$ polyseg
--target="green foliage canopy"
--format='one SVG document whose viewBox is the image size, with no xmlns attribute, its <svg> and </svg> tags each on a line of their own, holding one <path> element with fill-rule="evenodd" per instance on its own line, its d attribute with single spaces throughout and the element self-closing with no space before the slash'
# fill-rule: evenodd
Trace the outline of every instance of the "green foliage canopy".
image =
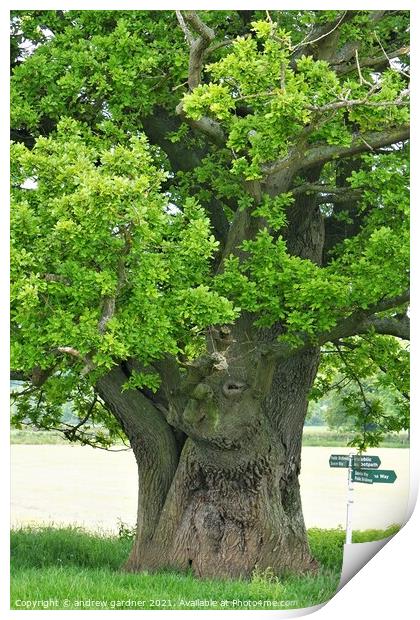
<svg viewBox="0 0 420 620">
<path fill-rule="evenodd" d="M 378 20 L 371 11 L 294 11 L 278 12 L 204 11 L 199 20 L 216 36 L 201 59 L 199 83 L 188 89 L 192 79 L 187 26 L 171 11 L 13 11 L 12 16 L 12 368 L 23 375 L 43 378 L 20 395 L 14 423 L 28 420 L 47 429 L 59 425 L 62 404 L 74 399 L 82 421 L 88 410 L 115 432 L 115 426 L 99 401 L 92 404 L 94 382 L 117 361 L 136 358 L 146 369 L 131 378 L 130 386 L 157 391 L 160 379 L 150 366 L 163 355 L 172 354 L 180 361 L 193 358 L 203 350 L 206 327 L 235 321 L 242 311 L 252 313 L 256 327 L 267 328 L 282 323 L 281 345 L 296 347 L 334 342 L 337 355 L 325 355 L 316 389 L 323 394 L 338 371 L 354 381 L 374 375 L 406 396 L 407 392 L 407 350 L 377 326 L 397 319 L 394 306 L 382 307 L 383 300 L 402 299 L 408 287 L 408 152 L 400 129 L 408 125 L 408 11 L 383 12 Z M 315 189 L 306 183 L 305 171 L 312 165 L 321 166 L 316 203 L 327 225 L 342 232 L 330 238 L 321 264 L 290 251 L 288 236 L 289 217 L 301 196 L 313 196 Z M 286 189 L 273 196 L 267 183 L 286 160 L 291 165 L 306 160 Z M 241 238 L 226 252 L 229 241 L 219 231 L 232 229 L 240 212 L 258 224 L 255 235 Z M 327 60 L 318 56 L 312 33 L 323 28 L 341 54 Z M 376 321 L 362 331 L 331 337 L 341 324 L 359 313 L 359 323 L 375 312 Z M 364 397 L 352 398 L 353 416 L 366 416 Z M 395 430 L 408 426 L 406 405 L 393 424 Z M 342 158 L 349 158 L 356 163 L 346 173 Z M 354 202 L 336 199 L 350 190 Z M 406 305 L 406 299 L 396 304 L 399 313 Z"/>
</svg>

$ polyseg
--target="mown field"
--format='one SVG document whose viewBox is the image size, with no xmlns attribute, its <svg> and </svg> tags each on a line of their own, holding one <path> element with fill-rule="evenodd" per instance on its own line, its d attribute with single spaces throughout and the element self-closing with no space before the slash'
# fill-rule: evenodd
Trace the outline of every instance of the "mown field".
<svg viewBox="0 0 420 620">
<path fill-rule="evenodd" d="M 286 609 L 313 606 L 330 599 L 336 591 L 340 577 L 345 533 L 340 529 L 323 530 L 311 528 L 308 533 L 312 553 L 319 563 L 317 574 L 276 576 L 267 571 L 263 572 L 255 571 L 251 580 L 220 581 L 214 580 L 197 580 L 193 575 L 166 571 L 155 574 L 130 574 L 122 572 L 120 568 L 127 556 L 132 542 L 131 531 L 121 528 L 119 536 L 89 533 L 79 528 L 42 528 L 14 529 L 11 534 L 11 609 L 192 609 Z M 355 531 L 353 542 L 366 542 L 390 536 L 398 531 L 398 526 L 392 526 L 386 530 Z"/>
<path fill-rule="evenodd" d="M 354 433 L 348 432 L 340 432 L 332 430 L 325 426 L 305 426 L 303 433 L 303 446 L 308 447 L 319 447 L 317 446 L 331 447 L 346 446 L 349 442 L 354 437 Z M 69 442 L 60 434 L 50 431 L 26 430 L 17 430 L 15 429 L 11 431 L 11 444 L 26 444 L 30 445 L 47 444 L 64 444 L 69 445 Z M 400 433 L 390 434 L 386 435 L 380 446 L 386 448 L 409 448 L 409 438 L 406 432 Z"/>
</svg>

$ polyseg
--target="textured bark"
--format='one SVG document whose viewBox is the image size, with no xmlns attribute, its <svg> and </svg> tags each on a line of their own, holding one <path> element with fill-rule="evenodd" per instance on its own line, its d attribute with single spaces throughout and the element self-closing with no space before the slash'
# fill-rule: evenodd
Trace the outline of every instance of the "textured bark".
<svg viewBox="0 0 420 620">
<path fill-rule="evenodd" d="M 278 364 L 258 354 L 256 345 L 264 334 L 252 328 L 252 318 L 248 317 L 237 324 L 231 333 L 218 338 L 216 329 L 209 336 L 210 360 L 225 360 L 212 369 L 209 361 L 203 360 L 203 368 L 193 369 L 191 382 L 183 383 L 188 395 L 175 394 L 169 417 L 178 431 L 188 436 L 180 456 L 175 434 L 162 413 L 138 390 L 120 391 L 128 376 L 117 366 L 97 384 L 98 391 L 120 422 L 129 438 L 138 464 L 139 480 L 138 523 L 136 540 L 125 568 L 130 571 L 171 569 L 184 570 L 191 569 L 198 577 L 250 577 L 255 568 L 272 568 L 277 574 L 285 570 L 300 571 L 314 570 L 316 566 L 309 551 L 300 500 L 298 478 L 300 466 L 301 433 L 307 405 L 306 396 L 316 370 L 317 352 L 309 352 Z"/>
<path fill-rule="evenodd" d="M 275 392 L 266 397 L 271 384 L 272 364 L 255 357 L 255 342 L 243 339 L 249 332 L 242 323 L 235 330 L 232 343 L 224 354 L 228 369 L 218 370 L 198 382 L 185 408 L 175 422 L 189 436 L 183 450 L 179 465 L 153 536 L 143 547 L 143 554 L 136 569 L 156 570 L 165 567 L 182 570 L 191 568 L 198 577 L 249 577 L 255 568 L 271 568 L 278 573 L 285 570 L 304 571 L 316 569 L 316 565 L 309 552 L 299 494 L 298 479 L 302 428 L 307 406 L 306 395 L 316 370 L 317 353 L 306 354 L 276 369 Z"/>
<path fill-rule="evenodd" d="M 309 552 L 298 493 L 282 493 L 282 474 L 285 470 L 285 456 L 283 447 L 260 437 L 259 451 L 255 450 L 255 444 L 239 457 L 236 452 L 202 453 L 199 446 L 190 439 L 186 443 L 178 471 L 163 511 L 154 537 L 145 554 L 139 568 L 156 569 L 167 567 L 183 570 L 191 568 L 196 576 L 226 578 L 249 577 L 256 567 L 263 569 L 269 567 L 278 573 L 286 570 L 301 571 L 316 568 Z"/>
</svg>

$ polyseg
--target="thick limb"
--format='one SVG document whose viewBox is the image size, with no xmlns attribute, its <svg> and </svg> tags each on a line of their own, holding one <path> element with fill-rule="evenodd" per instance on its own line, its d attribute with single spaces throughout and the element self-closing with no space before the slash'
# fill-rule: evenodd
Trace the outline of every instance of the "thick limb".
<svg viewBox="0 0 420 620">
<path fill-rule="evenodd" d="M 120 368 L 116 366 L 105 376 L 98 381 L 97 388 L 100 397 L 104 400 L 123 428 L 129 439 L 137 462 L 139 483 L 137 533 L 135 544 L 127 564 L 128 569 L 136 565 L 145 545 L 152 537 L 169 488 L 176 470 L 178 462 L 178 451 L 175 437 L 172 429 L 166 421 L 160 411 L 153 406 L 150 401 L 137 390 L 129 390 L 122 392 L 121 388 L 128 378 Z"/>
</svg>

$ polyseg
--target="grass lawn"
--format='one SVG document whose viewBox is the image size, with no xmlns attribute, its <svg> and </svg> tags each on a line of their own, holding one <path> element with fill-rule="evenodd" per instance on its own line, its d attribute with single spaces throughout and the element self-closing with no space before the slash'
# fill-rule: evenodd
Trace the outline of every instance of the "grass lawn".
<svg viewBox="0 0 420 620">
<path fill-rule="evenodd" d="M 281 609 L 307 607 L 321 603 L 331 598 L 336 591 L 340 577 L 345 533 L 339 529 L 332 530 L 310 529 L 308 533 L 312 552 L 320 565 L 318 573 L 310 575 L 286 575 L 278 578 L 269 571 L 261 572 L 255 571 L 251 581 L 239 580 L 231 581 L 199 580 L 188 574 L 166 571 L 155 574 L 126 574 L 119 570 L 128 554 L 132 543 L 130 535 L 123 529 L 120 537 L 92 534 L 77 528 L 43 528 L 17 529 L 11 532 L 11 609 L 24 609 L 45 608 L 52 609 L 245 609 Z M 364 542 L 381 539 L 398 532 L 398 525 L 384 530 L 354 531 L 354 542 Z"/>
</svg>

